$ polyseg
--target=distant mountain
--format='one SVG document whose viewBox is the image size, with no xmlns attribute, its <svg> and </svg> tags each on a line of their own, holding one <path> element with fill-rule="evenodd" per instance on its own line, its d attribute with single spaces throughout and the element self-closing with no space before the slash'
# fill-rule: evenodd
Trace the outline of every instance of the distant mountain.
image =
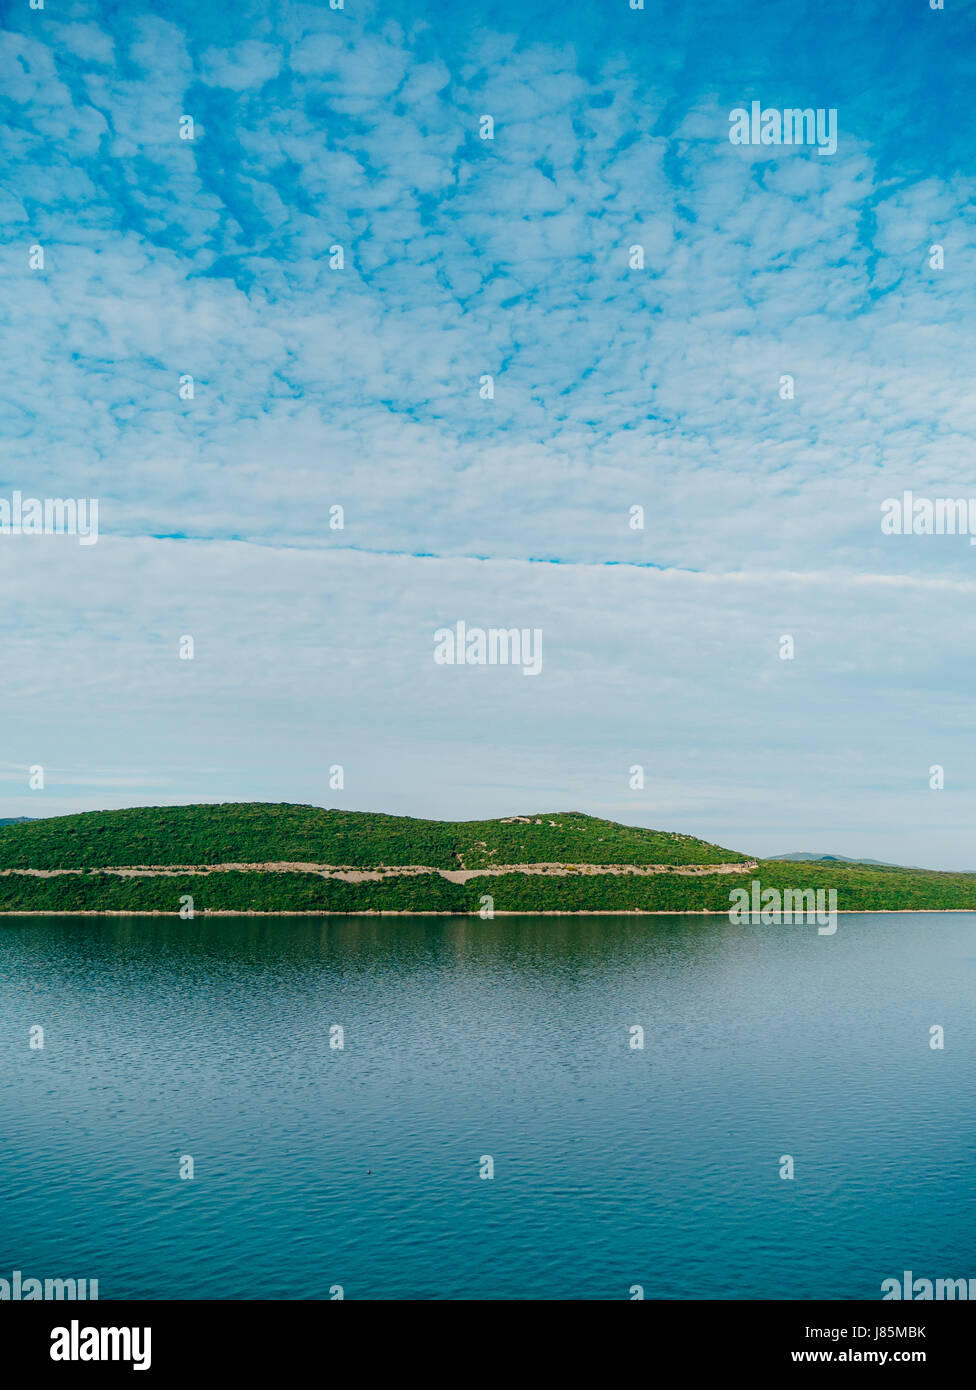
<svg viewBox="0 0 976 1390">
<path fill-rule="evenodd" d="M 26 823 L 32 820 L 34 818 L 22 817 L 17 817 L 13 818 L 0 818 L 0 827 L 17 824 Z"/>
<path fill-rule="evenodd" d="M 895 865 L 884 861 L 878 861 L 871 859 L 859 859 L 836 855 L 802 852 L 789 853 L 769 857 L 774 861 L 817 862 L 829 863 L 862 864 L 876 867 L 895 868 L 904 868 L 912 866 Z"/>
</svg>

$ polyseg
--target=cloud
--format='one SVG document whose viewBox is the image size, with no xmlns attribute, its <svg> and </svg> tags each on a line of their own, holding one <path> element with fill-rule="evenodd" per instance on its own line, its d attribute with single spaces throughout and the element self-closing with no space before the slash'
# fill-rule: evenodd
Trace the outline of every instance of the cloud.
<svg viewBox="0 0 976 1390">
<path fill-rule="evenodd" d="M 83 766 L 94 792 L 79 804 L 133 804 L 132 786 L 109 790 L 117 769 L 146 768 L 147 800 L 288 799 L 421 814 L 469 817 L 577 806 L 630 821 L 707 834 L 734 847 L 772 853 L 799 837 L 837 833 L 874 858 L 878 848 L 948 866 L 965 862 L 975 795 L 968 672 L 958 659 L 976 582 L 827 572 L 700 574 L 676 570 L 386 556 L 208 543 L 103 540 L 85 551 L 66 538 L 21 538 L 0 548 L 0 580 L 8 597 L 0 630 L 8 674 L 1 706 L 9 764 L 75 768 L 68 781 L 52 772 L 43 794 L 7 786 L 8 814 L 36 814 L 67 801 Z M 509 667 L 443 667 L 433 662 L 434 631 L 462 619 L 469 624 L 541 628 L 544 669 L 536 679 Z M 928 792 L 929 767 L 947 767 L 947 792 Z M 328 770 L 336 762 L 345 768 L 345 792 L 329 791 Z M 629 769 L 645 768 L 646 791 L 629 790 Z M 194 637 L 194 660 L 178 657 L 182 636 Z M 784 633 L 796 643 L 792 662 L 779 658 Z"/>
<path fill-rule="evenodd" d="M 897 840 L 924 760 L 939 761 L 939 723 L 970 664 L 944 624 L 963 620 L 975 556 L 963 537 L 884 537 L 880 503 L 908 486 L 924 496 L 969 495 L 973 427 L 974 180 L 945 166 L 938 114 L 916 111 L 934 153 L 920 165 L 917 127 L 894 140 L 919 78 L 899 69 L 869 97 L 851 65 L 793 71 L 785 30 L 751 31 L 751 67 L 734 72 L 739 37 L 714 7 L 713 48 L 628 15 L 595 34 L 574 14 L 524 30 L 514 9 L 472 31 L 361 7 L 172 18 L 104 7 L 68 18 L 22 16 L 0 35 L 12 176 L 0 212 L 8 353 L 3 488 L 43 496 L 99 496 L 103 541 L 85 554 L 0 540 L 0 563 L 24 621 L 35 603 L 45 620 L 4 700 L 31 695 L 18 758 L 53 740 L 53 760 L 145 768 L 225 766 L 223 794 L 321 800 L 321 768 L 360 758 L 362 804 L 476 814 L 512 809 L 517 792 L 627 813 L 614 768 L 637 756 L 648 705 L 664 731 L 657 800 L 633 815 L 723 838 L 722 823 L 774 838 L 797 780 L 814 787 L 818 769 Z M 461 617 L 518 626 L 535 593 L 553 654 L 538 695 L 487 676 L 479 687 L 438 685 L 424 648 L 433 626 Z M 763 88 L 794 103 L 839 106 L 838 154 L 731 146 L 727 111 Z M 879 725 L 871 701 L 887 701 L 913 770 L 905 783 L 865 761 Z M 828 841 L 833 793 L 806 793 L 789 849 Z M 804 684 L 770 657 L 790 623 L 807 632 Z M 930 858 L 967 853 L 950 817 L 933 832 Z M 176 664 L 173 633 L 201 630 L 207 659 Z M 938 637 L 935 687 L 903 643 Z M 926 29 L 914 50 L 933 73 L 940 51 Z M 174 790 L 174 799 L 206 798 L 209 773 Z M 906 691 L 928 702 L 913 732 Z M 945 270 L 929 267 L 932 242 L 945 244 Z M 30 269 L 30 246 L 44 247 L 44 270 Z M 335 504 L 346 511 L 342 532 L 327 525 Z"/>
</svg>

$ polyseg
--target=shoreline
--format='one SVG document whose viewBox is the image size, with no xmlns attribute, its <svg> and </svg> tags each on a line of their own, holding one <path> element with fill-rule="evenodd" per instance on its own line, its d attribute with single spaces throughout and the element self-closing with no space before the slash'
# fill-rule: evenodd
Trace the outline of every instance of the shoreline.
<svg viewBox="0 0 976 1390">
<path fill-rule="evenodd" d="M 243 917 L 400 917 L 404 916 L 470 918 L 488 921 L 501 917 L 536 916 L 562 917 L 623 916 L 645 916 L 730 917 L 727 910 L 704 909 L 683 911 L 676 910 L 603 909 L 570 911 L 540 910 L 494 911 L 492 918 L 481 918 L 480 912 L 473 911 L 469 913 L 438 910 L 421 911 L 405 910 L 369 910 L 354 912 L 311 910 L 297 911 L 249 910 L 200 910 L 191 917 L 181 917 L 180 912 L 107 910 L 57 911 L 0 911 L 0 924 L 5 918 L 42 917 L 122 917 L 173 918 L 186 921 L 205 919 Z M 945 915 L 957 913 L 976 913 L 976 908 L 836 909 L 837 915 Z M 754 925 L 805 925 L 801 923 L 757 923 Z"/>
</svg>

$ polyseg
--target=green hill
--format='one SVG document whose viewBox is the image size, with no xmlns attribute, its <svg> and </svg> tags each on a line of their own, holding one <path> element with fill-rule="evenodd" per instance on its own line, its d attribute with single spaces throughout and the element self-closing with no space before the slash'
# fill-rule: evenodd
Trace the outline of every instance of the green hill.
<svg viewBox="0 0 976 1390">
<path fill-rule="evenodd" d="M 576 813 L 559 813 L 455 823 L 287 804 L 235 803 L 228 804 L 125 809 L 55 817 L 0 829 L 0 868 L 84 868 L 139 865 L 194 865 L 228 863 L 306 862 L 367 868 L 406 865 L 451 869 L 540 862 L 612 864 L 710 864 L 743 860 L 746 856 L 688 836 L 622 825 Z"/>
<path fill-rule="evenodd" d="M 688 836 L 623 825 L 573 812 L 455 823 L 300 806 L 246 803 L 94 812 L 7 825 L 0 829 L 0 913 L 136 912 L 173 914 L 192 897 L 194 912 L 360 913 L 364 912 L 477 913 L 487 893 L 496 912 L 729 912 L 730 891 L 758 879 L 763 888 L 836 889 L 838 910 L 976 910 L 976 874 L 945 873 L 835 861 L 759 861 Z"/>
</svg>

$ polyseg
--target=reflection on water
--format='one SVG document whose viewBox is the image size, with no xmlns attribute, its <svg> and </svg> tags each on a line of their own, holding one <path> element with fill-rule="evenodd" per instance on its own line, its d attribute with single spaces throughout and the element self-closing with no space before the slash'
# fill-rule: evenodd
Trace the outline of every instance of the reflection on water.
<svg viewBox="0 0 976 1390">
<path fill-rule="evenodd" d="M 976 1276 L 971 1239 L 976 916 L 844 915 L 834 938 L 807 927 L 734 926 L 724 917 L 307 918 L 173 919 L 7 919 L 0 923 L 0 1274 L 99 1278 L 101 1297 L 325 1297 L 338 1284 L 349 1298 L 622 1298 L 638 1283 L 649 1297 L 879 1297 L 881 1280 L 909 1268 L 934 1276 Z M 945 1028 L 945 1050 L 929 1048 L 930 1027 Z M 794 1156 L 795 1180 L 779 1178 L 782 1155 Z M 29 1049 L 29 1029 L 44 1026 L 44 1050 Z M 193 1156 L 195 1179 L 179 1180 L 182 1155 Z M 494 1159 L 494 1179 L 481 1179 L 483 1155 Z"/>
</svg>

